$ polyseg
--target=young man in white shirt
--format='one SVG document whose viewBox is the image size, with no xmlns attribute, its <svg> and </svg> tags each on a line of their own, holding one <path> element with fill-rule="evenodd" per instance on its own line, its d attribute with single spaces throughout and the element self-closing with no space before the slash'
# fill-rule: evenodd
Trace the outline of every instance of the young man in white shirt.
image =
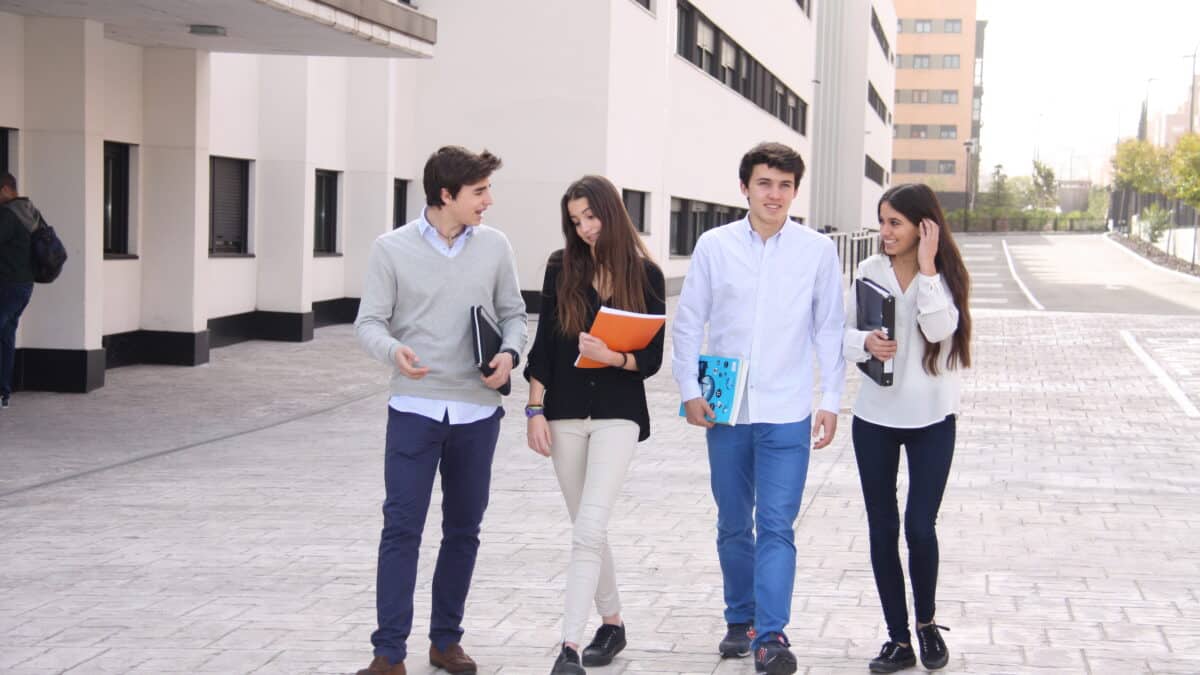
<svg viewBox="0 0 1200 675">
<path fill-rule="evenodd" d="M 794 522 L 798 514 L 808 467 L 810 444 L 819 449 L 829 445 L 835 434 L 845 367 L 840 348 L 844 320 L 841 271 L 834 242 L 787 217 L 804 171 L 803 159 L 793 149 L 778 143 L 761 143 L 742 158 L 738 176 L 750 211 L 745 218 L 704 233 L 696 244 L 673 326 L 673 373 L 681 391 L 689 424 L 706 427 L 712 490 L 718 509 L 718 552 L 723 575 L 728 632 L 718 647 L 723 658 L 754 654 L 756 670 L 771 675 L 788 675 L 797 669 L 784 629 L 789 620 L 795 569 Z M 707 354 L 742 358 L 748 369 L 746 391 L 734 425 L 713 425 L 713 411 L 702 396 L 698 378 L 698 362 L 706 324 L 708 328 Z M 821 399 L 813 415 L 813 363 L 820 365 Z"/>
</svg>

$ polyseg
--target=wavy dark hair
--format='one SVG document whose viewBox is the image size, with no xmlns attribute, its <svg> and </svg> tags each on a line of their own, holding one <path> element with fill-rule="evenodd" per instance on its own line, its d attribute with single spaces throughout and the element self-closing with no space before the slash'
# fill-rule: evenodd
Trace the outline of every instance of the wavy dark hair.
<svg viewBox="0 0 1200 675">
<path fill-rule="evenodd" d="M 637 312 L 646 312 L 645 291 L 649 286 L 644 260 L 653 263 L 652 257 L 637 233 L 616 187 L 603 176 L 587 175 L 569 185 L 561 200 L 562 229 L 565 242 L 562 259 L 562 269 L 558 277 L 557 302 L 559 330 L 567 336 L 575 336 L 589 328 L 590 311 L 587 292 L 598 272 L 611 284 L 611 297 L 603 300 L 609 305 L 619 309 Z M 587 199 L 589 208 L 602 224 L 593 257 L 590 247 L 578 234 L 568 210 L 568 202 L 582 198 Z"/>
<path fill-rule="evenodd" d="M 938 248 L 935 257 L 935 267 L 947 284 L 959 313 L 957 328 L 953 335 L 948 360 L 949 368 L 969 368 L 971 364 L 970 345 L 972 324 L 969 307 L 970 278 L 957 245 L 946 221 L 941 207 L 933 191 L 926 184 L 899 184 L 886 191 L 879 200 L 877 214 L 881 211 L 882 205 L 887 203 L 919 229 L 922 219 L 930 219 L 939 226 Z M 925 340 L 925 347 L 922 361 L 924 370 L 931 375 L 937 375 L 941 344 Z"/>
</svg>

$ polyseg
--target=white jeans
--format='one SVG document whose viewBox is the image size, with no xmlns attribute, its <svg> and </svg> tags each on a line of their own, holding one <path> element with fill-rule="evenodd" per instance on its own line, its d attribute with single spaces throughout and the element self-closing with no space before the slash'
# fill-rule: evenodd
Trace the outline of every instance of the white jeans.
<svg viewBox="0 0 1200 675">
<path fill-rule="evenodd" d="M 639 426 L 628 419 L 581 419 L 549 421 L 553 465 L 573 523 L 572 550 L 568 569 L 562 641 L 581 644 L 592 599 L 601 617 L 620 613 L 620 604 L 611 552 L 607 542 L 607 528 L 612 508 L 625 477 L 637 444 Z"/>
</svg>

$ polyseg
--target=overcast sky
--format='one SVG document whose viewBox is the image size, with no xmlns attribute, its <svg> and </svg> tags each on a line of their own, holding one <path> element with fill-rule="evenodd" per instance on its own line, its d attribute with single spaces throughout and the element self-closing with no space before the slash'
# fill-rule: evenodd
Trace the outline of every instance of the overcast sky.
<svg viewBox="0 0 1200 675">
<path fill-rule="evenodd" d="M 983 67 L 982 172 L 989 173 L 995 164 L 1002 163 L 1008 175 L 1028 175 L 1036 151 L 1061 177 L 1098 178 L 1098 171 L 1111 155 L 1117 138 L 1136 136 L 1140 107 L 1149 87 L 1150 108 L 1172 110 L 1187 101 L 1193 51 L 1200 43 L 1200 0 L 978 0 L 978 18 L 988 20 Z"/>
</svg>

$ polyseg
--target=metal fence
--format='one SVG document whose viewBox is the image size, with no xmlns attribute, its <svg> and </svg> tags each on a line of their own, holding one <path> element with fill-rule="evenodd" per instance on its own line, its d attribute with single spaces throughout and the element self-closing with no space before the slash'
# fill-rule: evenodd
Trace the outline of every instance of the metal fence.
<svg viewBox="0 0 1200 675">
<path fill-rule="evenodd" d="M 833 232 L 827 235 L 835 242 L 842 267 L 842 275 L 853 276 L 859 263 L 877 252 L 879 239 L 879 232 L 870 230 L 863 230 L 858 232 L 848 233 Z"/>
<path fill-rule="evenodd" d="M 1056 217 L 1051 219 L 1035 218 L 982 217 L 971 216 L 969 220 L 949 223 L 953 232 L 1099 232 L 1108 230 L 1107 223 L 1102 219 L 1095 219 Z"/>
</svg>

